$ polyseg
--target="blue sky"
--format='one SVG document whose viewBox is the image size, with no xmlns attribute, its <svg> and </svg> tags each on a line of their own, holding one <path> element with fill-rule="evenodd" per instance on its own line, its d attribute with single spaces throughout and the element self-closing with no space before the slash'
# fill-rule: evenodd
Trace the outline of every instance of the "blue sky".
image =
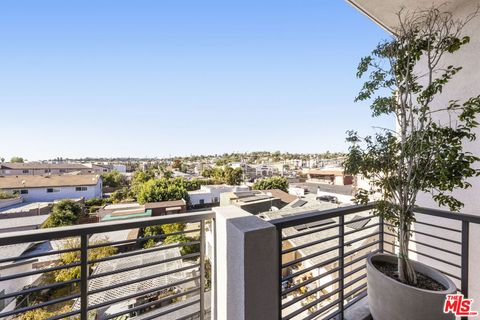
<svg viewBox="0 0 480 320">
<path fill-rule="evenodd" d="M 352 128 L 368 134 L 373 126 L 393 126 L 393 119 L 372 119 L 367 105 L 352 102 L 362 82 L 354 77 L 359 58 L 369 53 L 376 43 L 388 37 L 383 30 L 342 0 L 237 0 L 233 1 L 187 0 L 106 0 L 98 1 L 2 0 L 0 7 L 0 157 L 23 156 L 30 160 L 60 157 L 113 156 L 130 156 L 134 157 L 224 153 L 236 151 L 275 150 L 294 152 L 346 151 L 345 131 Z"/>
</svg>

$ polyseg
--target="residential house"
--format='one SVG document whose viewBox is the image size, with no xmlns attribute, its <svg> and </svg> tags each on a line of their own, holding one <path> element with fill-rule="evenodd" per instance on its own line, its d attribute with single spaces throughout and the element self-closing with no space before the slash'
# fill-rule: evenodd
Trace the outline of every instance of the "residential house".
<svg viewBox="0 0 480 320">
<path fill-rule="evenodd" d="M 0 176 L 34 175 L 47 175 L 51 174 L 54 175 L 77 172 L 86 174 L 90 173 L 94 173 L 93 168 L 92 168 L 85 164 L 75 163 L 54 163 L 32 162 L 26 163 L 0 163 Z"/>
<path fill-rule="evenodd" d="M 252 167 L 255 169 L 257 178 L 270 177 L 275 175 L 279 175 L 283 171 L 283 165 L 281 165 L 282 169 L 282 170 L 279 170 L 279 167 L 276 165 L 265 164 L 261 164 L 259 165 L 253 165 Z"/>
<path fill-rule="evenodd" d="M 324 184 L 339 185 L 351 185 L 353 182 L 353 176 L 348 174 L 344 172 L 343 168 L 339 167 L 333 167 L 331 168 L 315 169 L 311 169 L 303 170 L 302 174 L 306 174 L 308 179 L 307 182 Z"/>
<path fill-rule="evenodd" d="M 266 190 L 258 191 L 260 190 L 229 192 L 221 194 L 220 206 L 227 206 L 234 205 L 254 215 L 271 210 L 277 210 L 297 200 L 298 198 L 278 189 L 272 189 L 270 190 Z"/>
<path fill-rule="evenodd" d="M 207 185 L 201 186 L 200 190 L 189 191 L 190 203 L 193 207 L 198 207 L 218 205 L 220 202 L 220 194 L 228 192 L 234 192 L 245 191 L 249 190 L 249 186 L 233 186 L 224 184 L 222 185 Z"/>
<path fill-rule="evenodd" d="M 12 193 L 17 193 L 28 202 L 49 202 L 64 199 L 75 199 L 82 198 L 89 199 L 102 197 L 102 178 L 98 175 L 50 175 L 46 176 L 36 175 L 21 175 L 17 176 L 0 176 L 0 190 Z"/>
<path fill-rule="evenodd" d="M 142 205 L 136 202 L 115 204 L 106 205 L 96 213 L 99 220 L 103 222 L 107 221 L 122 220 L 134 218 L 138 218 L 147 217 L 169 215 L 174 214 L 185 213 L 187 205 L 186 200 L 182 199 L 180 200 L 155 202 Z"/>
</svg>

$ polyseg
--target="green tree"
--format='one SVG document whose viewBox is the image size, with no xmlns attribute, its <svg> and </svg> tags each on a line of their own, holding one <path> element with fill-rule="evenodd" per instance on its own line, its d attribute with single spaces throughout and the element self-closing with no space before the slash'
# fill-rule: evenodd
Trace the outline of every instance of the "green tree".
<svg viewBox="0 0 480 320">
<path fill-rule="evenodd" d="M 136 170 L 134 174 L 132 179 L 131 186 L 130 190 L 132 195 L 136 198 L 137 197 L 140 190 L 144 183 L 155 178 L 155 172 L 152 170 L 146 170 L 148 171 L 140 170 Z"/>
<path fill-rule="evenodd" d="M 91 199 L 85 200 L 85 206 L 89 207 L 94 206 L 102 206 L 106 203 L 105 199 L 97 198 L 93 198 Z"/>
<path fill-rule="evenodd" d="M 140 188 L 137 197 L 137 201 L 141 204 L 150 202 L 154 202 L 185 199 L 188 203 L 189 199 L 189 196 L 186 188 L 169 182 L 170 180 L 162 178 L 162 179 L 151 180 L 144 183 Z"/>
<path fill-rule="evenodd" d="M 169 170 L 164 170 L 162 173 L 164 178 L 165 178 L 169 179 L 173 177 L 173 172 Z"/>
<path fill-rule="evenodd" d="M 231 185 L 239 185 L 242 181 L 243 175 L 243 171 L 241 168 L 223 167 L 225 168 L 219 167 L 210 168 L 204 169 L 201 173 L 202 176 L 208 178 L 212 178 L 223 183 Z"/>
<path fill-rule="evenodd" d="M 110 194 L 109 202 L 110 201 L 113 203 L 118 203 L 124 201 L 135 200 L 132 198 L 132 194 L 131 192 L 127 187 L 123 187 L 123 188 L 117 190 Z"/>
<path fill-rule="evenodd" d="M 182 166 L 182 161 L 178 159 L 175 159 L 172 163 L 172 168 L 177 169 L 175 170 L 180 170 Z"/>
<path fill-rule="evenodd" d="M 55 281 L 60 282 L 67 281 L 75 279 L 79 279 L 81 274 L 80 266 L 73 267 L 59 270 L 55 272 Z M 96 260 L 113 255 L 117 253 L 117 249 L 111 246 L 106 245 L 101 247 L 93 248 L 88 250 L 88 260 Z M 60 256 L 60 265 L 67 265 L 75 263 L 80 262 L 80 251 L 71 251 L 73 252 L 62 253 Z M 64 244 L 64 249 L 72 249 L 80 247 L 80 243 L 78 239 L 71 239 Z M 97 241 L 92 244 L 93 245 L 108 244 L 108 239 Z M 90 272 L 93 271 L 94 264 L 89 264 Z"/>
<path fill-rule="evenodd" d="M 9 199 L 16 198 L 17 196 L 16 194 L 4 192 L 0 192 L 0 199 Z"/>
<path fill-rule="evenodd" d="M 102 175 L 103 186 L 109 186 L 107 187 L 117 188 L 122 187 L 128 185 L 128 183 L 125 177 L 119 171 L 115 170 L 109 172 Z"/>
<path fill-rule="evenodd" d="M 38 309 L 31 310 L 24 313 L 20 315 L 19 320 L 43 320 L 51 317 L 55 315 L 55 313 L 50 312 L 46 310 L 43 308 L 36 308 Z"/>
<path fill-rule="evenodd" d="M 156 246 L 160 242 L 164 245 L 178 243 L 187 243 L 196 241 L 197 239 L 189 237 L 184 234 L 174 234 L 179 233 L 185 230 L 186 225 L 182 223 L 172 223 L 174 224 L 169 224 L 153 226 L 146 227 L 143 232 L 143 237 L 148 237 L 160 235 L 167 235 L 162 239 L 159 238 L 155 239 L 149 239 L 144 243 L 143 248 L 150 248 Z M 181 255 L 185 255 L 198 252 L 200 248 L 198 244 L 193 244 L 189 245 L 181 246 Z M 170 236 L 166 236 L 170 234 Z"/>
<path fill-rule="evenodd" d="M 470 188 L 468 178 L 480 175 L 480 171 L 472 166 L 480 159 L 464 149 L 464 142 L 476 140 L 474 130 L 478 125 L 476 118 L 480 111 L 480 95 L 460 101 L 451 99 L 446 105 L 441 105 L 434 99 L 462 68 L 458 66 L 445 66 L 440 62 L 443 56 L 454 54 L 470 41 L 469 37 L 462 35 L 462 28 L 473 16 L 461 21 L 454 19 L 451 14 L 432 9 L 408 14 L 403 11 L 399 13 L 400 26 L 396 31 L 396 37 L 380 44 L 373 50 L 372 55 L 362 59 L 358 67 L 357 77 L 370 73 L 355 101 L 374 100 L 370 106 L 373 116 L 394 115 L 397 121 L 397 130 L 384 129 L 373 136 L 361 137 L 355 132 L 349 132 L 347 141 L 352 142 L 345 164 L 346 171 L 355 175 L 360 174 L 370 180 L 371 190 L 357 190 L 356 200 L 360 203 L 366 203 L 379 196 L 374 209 L 375 214 L 382 217 L 397 228 L 399 245 L 398 264 L 399 279 L 403 282 L 414 285 L 417 281 L 416 274 L 410 262 L 408 250 L 412 224 L 415 220 L 414 209 L 419 192 L 430 193 L 439 206 L 446 206 L 456 212 L 464 205 L 451 192 L 458 188 Z M 421 60 L 425 64 L 426 68 L 418 66 Z"/>
<path fill-rule="evenodd" d="M 289 186 L 287 178 L 283 177 L 269 177 L 271 178 L 266 178 L 258 180 L 253 184 L 252 189 L 256 190 L 260 190 L 279 189 L 288 192 L 288 186 Z"/>
<path fill-rule="evenodd" d="M 72 225 L 77 223 L 82 211 L 81 205 L 71 200 L 61 200 L 53 205 L 52 212 L 44 224 L 42 228 L 49 228 Z"/>
<path fill-rule="evenodd" d="M 15 156 L 11 158 L 10 162 L 13 163 L 24 163 L 24 159 L 21 157 Z"/>
<path fill-rule="evenodd" d="M 242 182 L 243 176 L 243 170 L 240 168 L 225 167 L 224 170 L 223 178 L 225 183 L 229 185 L 238 185 Z"/>
<path fill-rule="evenodd" d="M 146 227 L 143 231 L 143 237 L 147 237 L 180 232 L 184 231 L 186 225 L 182 223 L 175 223 L 171 224 L 159 225 L 154 226 L 150 226 Z M 153 247 L 157 242 L 161 241 L 161 239 L 150 239 L 144 244 L 144 248 Z M 169 238 L 173 236 L 168 236 L 162 240 L 168 243 L 174 243 Z"/>
</svg>

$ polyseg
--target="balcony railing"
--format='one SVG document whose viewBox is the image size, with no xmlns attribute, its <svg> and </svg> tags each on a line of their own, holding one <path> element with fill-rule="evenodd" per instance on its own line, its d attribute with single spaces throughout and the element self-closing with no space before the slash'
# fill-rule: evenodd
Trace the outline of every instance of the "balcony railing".
<svg viewBox="0 0 480 320">
<path fill-rule="evenodd" d="M 0 234 L 0 246 L 3 250 L 0 256 L 0 319 L 22 319 L 27 312 L 41 312 L 39 318 L 58 319 L 208 319 L 218 313 L 217 319 L 242 319 L 246 318 L 281 319 L 365 319 L 369 317 L 365 259 L 370 254 L 378 252 L 396 253 L 398 249 L 394 227 L 371 214 L 372 205 L 342 207 L 329 210 L 305 212 L 266 222 L 235 207 L 214 208 L 213 212 L 203 212 L 48 229 Z M 468 297 L 469 271 L 469 224 L 480 224 L 480 217 L 418 207 L 410 245 L 411 258 L 435 267 L 453 280 L 459 291 Z M 186 228 L 166 234 L 149 234 L 141 231 L 148 227 L 171 224 L 186 224 Z M 118 240 L 116 232 L 134 232 L 126 239 Z M 15 253 L 20 249 L 23 253 L 20 257 Z M 35 244 L 29 251 L 24 248 Z M 211 265 L 206 261 L 212 257 Z"/>
<path fill-rule="evenodd" d="M 395 254 L 399 248 L 396 239 L 396 228 L 371 214 L 372 205 L 362 206 L 358 205 L 322 211 L 307 212 L 269 221 L 277 227 L 280 273 L 279 304 L 281 319 L 369 319 L 369 314 L 367 301 L 366 258 L 371 254 L 382 252 Z M 416 208 L 417 219 L 413 227 L 410 248 L 411 258 L 428 264 L 436 268 L 452 279 L 461 293 L 468 297 L 469 228 L 471 223 L 480 224 L 480 217 L 434 209 Z"/>
<path fill-rule="evenodd" d="M 38 230 L 31 232 L 0 233 L 0 246 L 12 249 L 12 256 L 0 256 L 0 288 L 7 288 L 0 296 L 4 308 L 0 313 L 0 319 L 21 318 L 28 312 L 41 312 L 39 318 L 58 319 L 123 319 L 127 317 L 135 319 L 175 319 L 180 318 L 203 319 L 208 312 L 209 291 L 207 286 L 205 265 L 205 225 L 214 217 L 212 212 L 177 215 Z M 183 231 L 139 237 L 137 233 L 148 227 L 169 224 L 187 224 Z M 127 239 L 113 241 L 105 236 L 114 236 L 119 232 L 133 232 Z M 20 256 L 14 254 L 18 247 L 35 245 L 35 249 Z M 8 289 L 19 286 L 26 278 L 29 285 L 15 291 Z M 39 249 L 38 244 L 54 247 L 46 250 Z"/>
</svg>

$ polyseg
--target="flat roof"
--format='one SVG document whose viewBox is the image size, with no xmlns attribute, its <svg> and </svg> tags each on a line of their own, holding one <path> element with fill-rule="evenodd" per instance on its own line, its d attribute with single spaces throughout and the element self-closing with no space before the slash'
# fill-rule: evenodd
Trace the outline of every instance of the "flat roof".
<svg viewBox="0 0 480 320">
<path fill-rule="evenodd" d="M 120 230 L 102 233 L 98 233 L 94 234 L 90 237 L 89 241 L 92 245 L 92 243 L 104 241 L 113 242 L 128 240 L 135 239 L 138 237 L 138 228 L 134 229 L 130 229 Z"/>
<path fill-rule="evenodd" d="M 115 216 L 110 214 L 105 215 L 101 220 L 103 222 L 110 221 L 123 220 L 127 219 L 138 218 L 151 217 L 152 213 L 152 211 L 153 210 L 149 209 L 144 212 L 128 214 Z"/>
<path fill-rule="evenodd" d="M 30 188 L 53 187 L 85 186 L 90 185 L 96 185 L 100 179 L 100 175 L 48 175 L 44 176 L 36 175 L 21 175 L 17 176 L 0 176 L 0 189 L 25 189 Z"/>
<path fill-rule="evenodd" d="M 0 259 L 15 258 L 21 258 L 19 257 L 34 244 L 31 242 L 26 243 L 19 243 L 11 245 L 0 246 Z M 12 261 L 0 263 L 0 267 L 3 266 L 13 263 L 16 260 Z"/>
<path fill-rule="evenodd" d="M 20 203 L 9 206 L 8 207 L 0 208 L 0 215 L 14 214 L 17 213 L 28 212 L 32 210 L 38 209 L 42 209 L 49 206 L 52 203 L 48 202 L 33 202 L 27 203 L 23 202 L 25 203 Z"/>
<path fill-rule="evenodd" d="M 284 202 L 287 203 L 293 202 L 293 201 L 297 200 L 297 196 L 293 195 L 290 194 L 282 190 L 278 189 L 270 189 L 266 190 L 263 190 L 264 192 L 269 193 L 274 197 L 278 198 Z"/>
<path fill-rule="evenodd" d="M 132 294 L 150 290 L 177 282 L 186 278 L 186 271 L 174 271 L 183 268 L 183 261 L 180 259 L 175 259 L 181 257 L 180 248 L 165 248 L 165 250 L 141 253 L 144 249 L 138 250 L 139 254 L 101 262 L 94 268 L 93 275 L 107 273 L 116 270 L 119 272 L 113 274 L 93 279 L 89 283 L 89 291 L 93 291 L 109 285 L 121 284 L 130 281 L 135 281 L 142 278 L 150 278 L 146 280 L 139 281 L 112 289 L 89 295 L 89 305 L 94 305 L 113 300 L 119 298 L 126 297 Z M 136 300 L 133 298 L 116 304 L 112 304 L 110 307 L 117 305 L 123 306 L 127 309 L 129 304 Z M 80 307 L 80 301 L 78 298 L 73 306 L 73 310 L 78 310 Z M 132 268 L 131 270 L 123 272 L 120 269 Z M 173 272 L 167 275 L 162 274 Z"/>
<path fill-rule="evenodd" d="M 324 175 L 328 175 L 341 176 L 345 175 L 344 170 L 341 168 L 336 169 L 332 168 L 328 168 L 330 169 L 312 169 L 304 170 L 303 173 L 307 174 Z"/>
<path fill-rule="evenodd" d="M 154 202 L 146 203 L 145 206 L 146 209 L 163 208 L 171 207 L 176 206 L 174 207 L 182 206 L 186 205 L 186 201 L 183 199 L 179 199 L 181 200 L 164 201 L 158 202 Z"/>
<path fill-rule="evenodd" d="M 14 218 L 10 218 L 0 219 L 0 232 L 5 232 L 3 229 L 17 228 L 22 227 L 28 227 L 33 226 L 37 227 L 41 225 L 48 219 L 49 215 L 39 215 L 35 216 L 22 217 Z"/>
<path fill-rule="evenodd" d="M 115 210 L 130 209 L 134 209 L 143 207 L 143 206 L 136 202 L 132 202 L 134 203 L 123 203 L 106 205 L 104 208 L 106 210 Z"/>
<path fill-rule="evenodd" d="M 53 163 L 31 162 L 25 163 L 0 163 L 0 169 L 23 170 L 30 170 L 53 169 L 79 169 L 77 170 L 85 169 L 89 169 L 91 168 L 83 164 L 77 163 Z"/>
</svg>

